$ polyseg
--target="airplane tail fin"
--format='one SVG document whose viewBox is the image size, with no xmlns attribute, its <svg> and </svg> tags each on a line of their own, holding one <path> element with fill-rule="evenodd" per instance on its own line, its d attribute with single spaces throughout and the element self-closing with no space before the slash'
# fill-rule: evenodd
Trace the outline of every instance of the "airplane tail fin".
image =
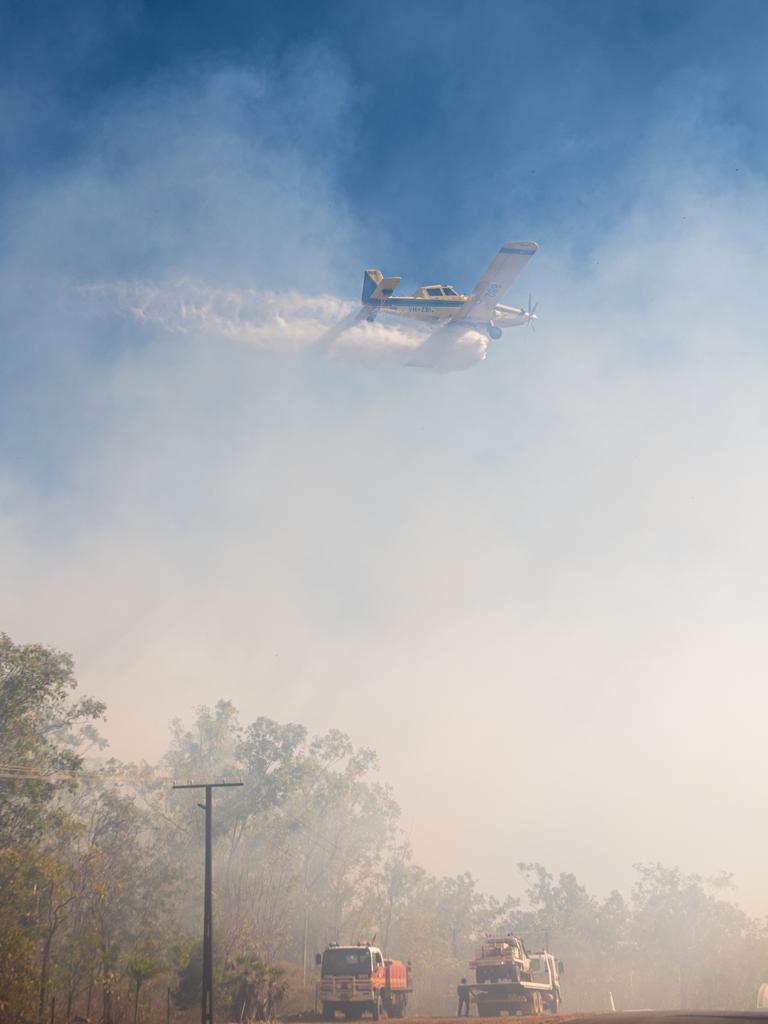
<svg viewBox="0 0 768 1024">
<path fill-rule="evenodd" d="M 362 295 L 361 300 L 363 304 L 369 304 L 374 301 L 372 297 L 374 293 L 378 288 L 382 280 L 383 276 L 379 270 L 369 269 L 364 272 Z"/>
<path fill-rule="evenodd" d="M 369 269 L 364 272 L 362 295 L 362 301 L 364 305 L 376 304 L 389 297 L 393 292 L 401 278 L 397 277 L 384 278 L 381 272 L 375 269 Z"/>
</svg>

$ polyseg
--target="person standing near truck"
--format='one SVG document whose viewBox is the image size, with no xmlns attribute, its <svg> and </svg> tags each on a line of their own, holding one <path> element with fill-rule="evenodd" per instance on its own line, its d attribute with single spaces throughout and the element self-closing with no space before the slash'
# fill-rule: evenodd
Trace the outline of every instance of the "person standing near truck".
<svg viewBox="0 0 768 1024">
<path fill-rule="evenodd" d="M 458 1003 L 458 1008 L 457 1017 L 469 1016 L 470 998 L 470 987 L 467 983 L 467 979 L 462 976 L 460 983 L 457 987 Z M 462 1014 L 462 1010 L 466 1011 Z"/>
</svg>

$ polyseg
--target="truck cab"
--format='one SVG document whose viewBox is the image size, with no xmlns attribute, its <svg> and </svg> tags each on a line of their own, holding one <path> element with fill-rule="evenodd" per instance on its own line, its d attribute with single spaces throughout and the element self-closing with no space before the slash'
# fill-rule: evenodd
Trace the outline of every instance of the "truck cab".
<svg viewBox="0 0 768 1024">
<path fill-rule="evenodd" d="M 365 1012 L 370 1012 L 374 1020 L 379 1020 L 383 1010 L 391 1017 L 403 1017 L 408 993 L 412 990 L 410 966 L 398 961 L 385 958 L 380 948 L 363 943 L 345 946 L 331 943 L 322 955 L 317 954 L 316 963 L 321 969 L 321 979 L 317 990 L 325 1020 L 334 1020 L 337 1011 L 343 1013 L 347 1019 L 359 1019 Z"/>
<path fill-rule="evenodd" d="M 545 951 L 529 953 L 530 969 L 530 980 L 534 983 L 546 985 L 548 990 L 543 995 L 543 1000 L 546 1008 L 556 1012 L 562 1000 L 560 990 L 560 977 L 562 962 L 558 963 L 553 955 Z"/>
</svg>

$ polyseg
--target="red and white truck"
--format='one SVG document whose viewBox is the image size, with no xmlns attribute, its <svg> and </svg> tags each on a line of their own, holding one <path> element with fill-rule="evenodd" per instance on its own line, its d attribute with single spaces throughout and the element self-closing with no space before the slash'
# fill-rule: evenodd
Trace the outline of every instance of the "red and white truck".
<svg viewBox="0 0 768 1024">
<path fill-rule="evenodd" d="M 322 969 L 318 990 L 324 1020 L 334 1020 L 337 1011 L 343 1013 L 347 1019 L 360 1019 L 366 1011 L 377 1021 L 384 1012 L 388 1017 L 400 1018 L 405 1016 L 408 995 L 412 990 L 412 974 L 410 964 L 397 960 L 385 958 L 378 947 L 364 943 L 343 946 L 331 943 L 322 954 L 316 954 L 316 964 Z"/>
</svg>

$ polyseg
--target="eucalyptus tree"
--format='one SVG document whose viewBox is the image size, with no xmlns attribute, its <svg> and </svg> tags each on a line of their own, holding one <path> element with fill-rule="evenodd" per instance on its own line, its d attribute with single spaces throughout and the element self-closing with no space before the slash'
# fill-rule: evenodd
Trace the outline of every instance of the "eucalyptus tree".
<svg viewBox="0 0 768 1024">
<path fill-rule="evenodd" d="M 5 634 L 0 634 L 0 782 L 2 794 L 0 802 L 0 848 L 31 843 L 41 835 L 48 823 L 48 815 L 57 813 L 55 798 L 61 789 L 75 787 L 73 779 L 81 768 L 85 751 L 103 745 L 94 725 L 104 714 L 105 704 L 92 698 L 71 699 L 76 685 L 72 657 L 39 644 L 17 645 Z"/>
<path fill-rule="evenodd" d="M 63 837 L 74 827 L 63 798 L 75 789 L 85 752 L 102 745 L 94 724 L 104 713 L 104 703 L 88 698 L 72 699 L 76 684 L 71 656 L 37 644 L 17 645 L 5 634 L 0 634 L 0 891 L 3 895 L 3 927 L 0 942 L 0 966 L 5 983 L 0 1001 L 0 1022 L 40 1017 L 49 992 L 52 946 L 74 902 L 71 873 L 59 857 Z"/>
</svg>

